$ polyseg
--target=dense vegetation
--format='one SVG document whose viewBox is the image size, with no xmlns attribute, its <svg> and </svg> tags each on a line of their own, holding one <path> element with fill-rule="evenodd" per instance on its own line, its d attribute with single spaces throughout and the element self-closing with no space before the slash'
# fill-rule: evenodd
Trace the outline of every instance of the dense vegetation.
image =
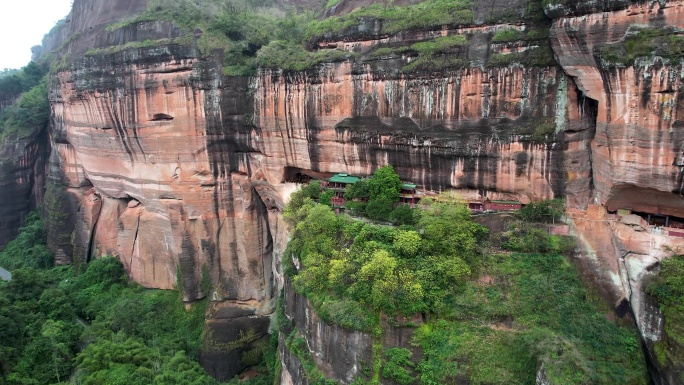
<svg viewBox="0 0 684 385">
<path fill-rule="evenodd" d="M 442 313 L 446 311 L 445 302 L 470 275 L 473 270 L 478 270 L 481 260 L 477 252 L 477 244 L 486 235 L 486 229 L 468 220 L 470 215 L 465 207 L 436 203 L 430 204 L 428 209 L 421 210 L 417 226 L 424 230 L 422 235 L 412 229 L 401 230 L 388 226 L 372 225 L 344 216 L 336 216 L 328 206 L 313 203 L 305 199 L 301 207 L 291 209 L 294 214 L 285 218 L 303 217 L 295 227 L 294 237 L 288 247 L 288 253 L 298 256 L 305 268 L 293 276 L 294 287 L 319 306 L 322 316 L 333 319 L 344 326 L 369 331 L 377 324 L 375 318 L 380 312 L 390 315 L 410 315 L 421 312 Z M 367 308 L 375 309 L 375 313 L 368 313 Z"/>
<path fill-rule="evenodd" d="M 91 262 L 83 272 L 76 274 L 72 267 L 51 267 L 51 260 L 45 244 L 45 233 L 39 217 L 33 213 L 29 218 L 19 237 L 0 252 L 0 266 L 11 268 L 13 275 L 11 282 L 0 282 L 0 384 L 35 385 L 56 383 L 93 385 L 204 384 L 216 384 L 197 363 L 201 342 L 206 302 L 195 303 L 187 312 L 178 293 L 170 291 L 148 290 L 128 281 L 119 260 L 114 258 L 103 258 Z M 272 374 L 264 365 L 260 370 L 267 374 L 250 384 L 272 384 Z"/>
<path fill-rule="evenodd" d="M 474 17 L 473 6 L 470 0 L 428 0 L 412 5 L 376 4 L 360 7 L 347 14 L 319 19 L 314 10 L 296 12 L 292 10 L 285 11 L 272 0 L 247 1 L 241 0 L 208 0 L 150 0 L 147 12 L 134 19 L 111 25 L 111 30 L 150 20 L 171 20 L 187 33 L 182 38 L 140 42 L 89 51 L 89 54 L 106 54 L 132 48 L 142 48 L 157 44 L 196 44 L 205 55 L 223 55 L 224 71 L 225 75 L 253 75 L 257 68 L 279 68 L 287 71 L 309 69 L 321 63 L 348 59 L 359 54 L 331 48 L 312 51 L 317 42 L 323 39 L 333 39 L 337 34 L 354 33 L 354 27 L 361 26 L 358 33 L 368 33 L 368 22 L 377 23 L 378 29 L 373 32 L 386 35 L 408 30 L 422 30 L 473 24 Z M 379 57 L 405 53 L 412 58 L 401 70 L 406 73 L 411 73 L 462 69 L 471 65 L 463 49 L 469 44 L 465 35 L 456 35 L 438 38 L 404 47 L 382 47 L 370 57 Z M 492 20 L 492 22 L 527 20 L 537 27 L 528 33 L 521 33 L 521 40 L 539 40 L 545 38 L 547 28 L 540 1 L 530 1 L 527 10 L 515 10 L 512 15 L 495 11 L 501 20 Z M 544 43 L 527 51 L 505 55 L 494 55 L 491 66 L 520 63 L 538 66 L 555 64 L 548 43 Z M 495 42 L 512 36 L 497 35 Z M 331 0 L 326 7 L 336 6 L 337 0 Z"/>
<path fill-rule="evenodd" d="M 448 25 L 467 25 L 473 23 L 473 14 L 471 7 L 470 0 L 427 0 L 414 5 L 400 6 L 387 6 L 379 3 L 359 8 L 344 16 L 329 18 L 309 24 L 307 28 L 307 38 L 312 39 L 341 31 L 371 18 L 382 21 L 382 33 L 393 33 L 404 30 L 419 29 L 428 29 Z"/>
<path fill-rule="evenodd" d="M 371 219 L 384 221 L 388 220 L 398 224 L 413 224 L 414 220 L 413 215 L 413 210 L 406 206 L 400 205 L 395 208 L 395 204 L 399 201 L 402 183 L 398 175 L 394 170 L 392 166 L 388 165 L 377 169 L 371 177 L 347 186 L 344 196 L 346 200 L 345 207 L 352 213 L 358 215 L 364 215 Z"/>
<path fill-rule="evenodd" d="M 20 70 L 9 72 L 0 77 L 0 102 L 10 102 L 10 105 L 0 110 L 0 142 L 11 136 L 22 138 L 29 136 L 46 128 L 48 123 L 50 112 L 46 80 L 45 79 L 46 69 L 32 62 Z"/>
<path fill-rule="evenodd" d="M 572 249 L 571 238 L 548 234 L 545 225 L 563 216 L 562 201 L 549 201 L 527 206 L 512 218 L 508 232 L 488 236 L 487 229 L 473 222 L 469 210 L 462 204 L 444 199 L 438 201 L 426 200 L 415 213 L 416 224 L 397 227 L 372 224 L 333 213 L 331 209 L 314 201 L 312 193 L 321 188 L 306 187 L 294 194 L 285 215 L 295 231 L 284 258 L 285 271 L 297 292 L 305 295 L 322 318 L 345 328 L 370 332 L 378 342 L 388 327 L 415 327 L 411 344 L 402 346 L 374 346 L 372 361 L 355 383 L 378 383 L 381 376 L 402 385 L 458 383 L 485 384 L 534 384 L 540 367 L 551 384 L 642 384 L 646 382 L 646 374 L 635 330 L 616 326 L 601 313 L 604 309 L 584 290 L 573 265 L 560 253 Z M 306 342 L 294 330 L 288 329 L 287 346 L 307 364 L 306 369 L 319 385 L 335 383 L 322 377 L 301 347 Z M 398 320 L 421 312 L 429 322 L 417 327 Z M 366 192 L 369 187 L 357 183 L 354 188 Z"/>
<path fill-rule="evenodd" d="M 196 30 L 202 30 L 201 37 L 195 42 L 204 54 L 214 54 L 223 53 L 224 71 L 225 75 L 249 75 L 254 73 L 257 67 L 274 68 L 281 68 L 285 70 L 300 70 L 309 68 L 324 61 L 335 61 L 352 55 L 340 50 L 325 50 L 314 52 L 305 49 L 306 28 L 315 18 L 311 11 L 298 14 L 291 12 L 285 12 L 271 0 L 251 1 L 232 0 L 228 1 L 211 0 L 207 1 L 193 0 L 151 0 L 147 12 L 137 18 L 110 26 L 110 29 L 122 28 L 134 23 L 150 20 L 165 20 L 172 21 L 186 32 L 188 36 L 193 35 Z M 183 44 L 191 43 L 193 38 L 180 38 L 177 42 Z M 107 52 L 121 50 L 127 47 L 110 48 Z"/>
<path fill-rule="evenodd" d="M 664 316 L 664 326 L 665 336 L 655 346 L 655 351 L 660 365 L 668 364 L 678 367 L 684 365 L 682 354 L 684 347 L 684 255 L 675 255 L 662 261 L 660 271 L 657 277 L 647 285 L 646 292 L 652 295 L 657 301 Z"/>
<path fill-rule="evenodd" d="M 632 66 L 638 58 L 649 58 L 657 56 L 669 61 L 676 62 L 684 58 L 684 36 L 681 36 L 677 30 L 669 27 L 665 28 L 648 28 L 633 26 L 627 31 L 624 39 L 617 43 L 600 47 L 596 49 L 596 54 L 602 60 L 605 65 L 614 66 Z"/>
</svg>

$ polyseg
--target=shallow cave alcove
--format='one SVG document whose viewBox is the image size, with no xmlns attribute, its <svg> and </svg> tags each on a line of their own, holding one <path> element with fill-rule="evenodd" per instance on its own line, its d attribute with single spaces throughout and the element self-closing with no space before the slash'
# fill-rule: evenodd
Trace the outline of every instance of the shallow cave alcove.
<svg viewBox="0 0 684 385">
<path fill-rule="evenodd" d="M 152 121 L 169 121 L 174 119 L 174 117 L 170 115 L 163 113 L 156 113 L 158 114 L 154 114 L 151 120 Z"/>
</svg>

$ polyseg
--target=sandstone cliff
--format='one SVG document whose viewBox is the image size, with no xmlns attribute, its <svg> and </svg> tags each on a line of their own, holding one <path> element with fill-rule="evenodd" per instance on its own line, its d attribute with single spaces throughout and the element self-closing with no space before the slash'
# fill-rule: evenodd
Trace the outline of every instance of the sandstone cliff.
<svg viewBox="0 0 684 385">
<path fill-rule="evenodd" d="M 11 235 L 33 202 L 40 201 L 46 148 L 50 148 L 46 206 L 52 247 L 60 263 L 85 261 L 107 254 L 120 256 L 132 279 L 147 287 L 180 289 L 188 302 L 208 296 L 218 305 L 208 323 L 215 343 L 207 342 L 205 365 L 217 378 L 231 378 L 241 367 L 218 364 L 223 360 L 239 361 L 227 344 L 239 336 L 220 337 L 224 330 L 255 331 L 255 341 L 267 334 L 267 321 L 282 283 L 280 259 L 287 242 L 287 230 L 279 214 L 293 187 L 285 181 L 300 172 L 323 177 L 339 171 L 368 176 L 376 167 L 392 163 L 403 178 L 433 190 L 460 189 L 464 194 L 519 199 L 525 203 L 560 196 L 578 213 L 577 232 L 596 253 L 583 253 L 582 261 L 617 308 L 630 304 L 648 344 L 661 338 L 646 319 L 658 311 L 642 300 L 640 276 L 651 270 L 665 254 L 657 245 L 639 248 L 626 241 L 622 227 L 605 222 L 604 235 L 616 239 L 614 248 L 595 236 L 597 225 L 587 226 L 584 211 L 590 203 L 612 210 L 623 208 L 684 217 L 681 164 L 682 138 L 678 132 L 684 120 L 681 62 L 652 57 L 625 65 L 614 65 L 601 56 L 601 49 L 624 41 L 631 25 L 683 28 L 683 1 L 600 1 L 579 5 L 548 5 L 542 22 L 529 16 L 535 1 L 473 1 L 473 25 L 384 34 L 378 21 L 370 20 L 315 42 L 316 50 L 341 49 L 355 54 L 351 59 L 324 63 L 304 72 L 262 69 L 253 77 L 225 77 L 219 58 L 201 52 L 183 30 L 166 21 L 141 21 L 113 29 L 106 26 L 141 13 L 148 2 L 76 0 L 71 16 L 46 42 L 42 54 L 62 50 L 62 64 L 53 78 L 51 140 L 1 150 L 22 153 L 22 161 L 0 169 L 2 196 L 17 197 L 1 207 L 14 213 L 1 223 Z M 468 43 L 452 52 L 468 64 L 406 73 L 402 69 L 418 59 L 399 50 L 414 43 L 449 36 L 463 36 Z M 532 30 L 550 31 L 550 36 L 494 41 L 500 31 L 515 31 L 529 37 Z M 345 15 L 362 2 L 342 1 L 325 15 Z M 541 52 L 551 46 L 555 55 L 535 61 L 532 52 Z M 400 49 L 380 55 L 380 49 Z"/>
</svg>

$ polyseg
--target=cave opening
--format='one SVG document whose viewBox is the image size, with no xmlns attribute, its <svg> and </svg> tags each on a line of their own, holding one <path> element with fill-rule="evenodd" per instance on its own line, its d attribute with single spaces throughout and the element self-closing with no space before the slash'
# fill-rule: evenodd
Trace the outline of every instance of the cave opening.
<svg viewBox="0 0 684 385">
<path fill-rule="evenodd" d="M 333 175 L 332 173 L 327 173 L 319 172 L 311 170 L 288 166 L 284 168 L 282 182 L 291 183 L 297 183 L 301 184 L 308 183 L 312 180 L 317 179 L 326 179 Z"/>
<path fill-rule="evenodd" d="M 174 117 L 170 115 L 163 113 L 156 113 L 158 114 L 154 114 L 151 120 L 152 121 L 169 121 L 174 119 Z"/>
<path fill-rule="evenodd" d="M 666 227 L 680 229 L 684 229 L 684 218 L 676 216 L 663 214 L 659 213 L 643 212 L 639 211 L 632 211 L 631 213 L 639 216 L 647 222 L 649 226 L 660 227 Z"/>
</svg>

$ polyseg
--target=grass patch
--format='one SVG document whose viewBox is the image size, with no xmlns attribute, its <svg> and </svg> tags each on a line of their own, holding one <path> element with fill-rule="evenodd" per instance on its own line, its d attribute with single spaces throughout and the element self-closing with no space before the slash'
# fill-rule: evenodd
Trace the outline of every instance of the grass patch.
<svg viewBox="0 0 684 385">
<path fill-rule="evenodd" d="M 432 55 L 440 53 L 447 53 L 456 48 L 468 46 L 468 41 L 466 37 L 462 35 L 450 35 L 452 36 L 439 37 L 429 41 L 415 43 L 411 45 L 411 49 L 416 51 L 421 55 Z"/>
<path fill-rule="evenodd" d="M 544 367 L 546 377 L 554 384 L 612 384 L 617 382 L 633 385 L 646 383 L 647 376 L 636 329 L 622 328 L 609 321 L 583 287 L 573 265 L 561 254 L 575 247 L 572 238 L 548 234 L 544 226 L 563 215 L 562 201 L 549 201 L 531 205 L 519 214 L 520 218 L 502 238 L 504 247 L 514 252 L 482 253 L 487 232 L 471 222 L 469 211 L 457 202 L 424 200 L 425 208 L 417 211 L 415 226 L 377 226 L 334 214 L 329 207 L 312 202 L 306 188 L 294 194 L 287 208 L 285 218 L 295 229 L 285 255 L 297 257 L 299 268 L 287 267 L 287 273 L 296 291 L 310 298 L 315 311 L 324 313 L 331 323 L 355 329 L 363 322 L 364 317 L 343 318 L 358 314 L 410 315 L 422 312 L 430 321 L 415 329 L 411 343 L 422 353 L 415 355 L 404 347 L 383 347 L 378 341 L 385 331 L 378 318 L 367 317 L 364 329 L 375 336 L 370 367 L 366 374 L 377 384 L 381 377 L 402 385 L 459 383 L 482 384 L 534 384 L 539 367 Z M 683 300 L 678 294 L 672 296 L 677 303 Z"/>
<path fill-rule="evenodd" d="M 257 54 L 256 63 L 259 67 L 288 70 L 304 70 L 315 66 L 324 62 L 332 62 L 346 60 L 355 56 L 355 54 L 340 50 L 332 49 L 324 49 L 314 52 L 308 51 L 301 45 L 285 41 L 271 41 L 267 46 L 263 47 Z"/>
<path fill-rule="evenodd" d="M 376 50 L 370 56 L 375 57 L 397 56 L 406 54 L 415 57 L 401 70 L 405 73 L 430 72 L 461 69 L 468 65 L 468 61 L 455 54 L 463 50 L 463 48 L 468 46 L 468 39 L 462 35 L 450 35 L 452 36 L 440 37 L 427 41 L 418 42 L 408 46 L 392 48 L 388 47 L 383 47 Z"/>
<path fill-rule="evenodd" d="M 473 23 L 473 13 L 470 8 L 470 0 L 428 0 L 418 4 L 406 6 L 386 6 L 382 4 L 374 4 L 370 6 L 359 8 L 344 16 L 333 17 L 310 23 L 307 27 L 307 39 L 315 39 L 339 32 L 352 26 L 360 24 L 365 19 L 373 18 L 383 21 L 381 33 L 394 33 L 405 30 L 422 29 L 427 29 L 445 25 L 465 25 Z"/>
<path fill-rule="evenodd" d="M 490 278 L 490 284 L 470 282 L 453 304 L 453 313 L 448 317 L 422 326 L 415 333 L 414 343 L 423 349 L 425 358 L 418 366 L 423 384 L 444 383 L 454 379 L 468 380 L 473 384 L 513 384 L 534 383 L 538 366 L 543 364 L 551 383 L 564 384 L 611 384 L 618 380 L 624 383 L 636 385 L 646 383 L 646 372 L 638 345 L 636 331 L 617 327 L 600 314 L 586 299 L 587 294 L 582 286 L 572 265 L 562 256 L 554 254 L 502 254 L 489 256 L 486 260 L 484 270 Z"/>
<path fill-rule="evenodd" d="M 499 31 L 493 36 L 492 41 L 496 43 L 522 40 L 525 36 L 525 34 L 518 30 L 513 29 L 509 30 L 505 30 Z"/>
<path fill-rule="evenodd" d="M 503 67 L 518 64 L 533 67 L 543 67 L 556 65 L 556 63 L 552 49 L 546 41 L 542 45 L 519 52 L 505 54 L 499 53 L 493 54 L 490 58 L 487 64 L 488 67 Z"/>
<path fill-rule="evenodd" d="M 637 58 L 648 58 L 656 56 L 660 57 L 668 61 L 676 61 L 684 59 L 684 36 L 679 35 L 675 29 L 671 28 L 647 28 L 632 26 L 628 30 L 623 41 L 613 44 L 600 47 L 595 49 L 595 53 L 604 64 L 610 66 L 630 66 L 634 64 Z"/>
<path fill-rule="evenodd" d="M 655 345 L 656 355 L 660 364 L 665 366 L 668 361 L 676 367 L 684 365 L 684 359 L 681 354 L 684 348 L 684 256 L 675 255 L 668 259 L 664 259 L 661 263 L 661 268 L 658 276 L 646 285 L 646 293 L 654 297 L 657 301 L 664 316 L 664 325 L 665 337 Z"/>
</svg>

